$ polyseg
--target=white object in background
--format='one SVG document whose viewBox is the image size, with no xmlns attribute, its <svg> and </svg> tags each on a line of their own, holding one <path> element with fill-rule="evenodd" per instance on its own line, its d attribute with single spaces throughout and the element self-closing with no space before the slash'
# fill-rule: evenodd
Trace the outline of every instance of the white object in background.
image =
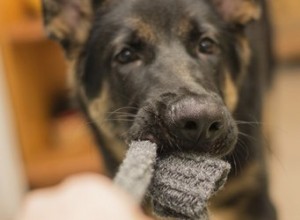
<svg viewBox="0 0 300 220">
<path fill-rule="evenodd" d="M 9 102 L 9 98 L 4 71 L 3 64 L 1 48 L 0 49 L 0 220 L 9 220 L 13 219 L 19 208 L 23 197 L 25 192 L 27 188 L 24 173 L 22 169 L 21 155 L 20 154 L 17 142 L 17 136 L 14 128 L 13 123 L 11 112 L 11 103 Z"/>
</svg>

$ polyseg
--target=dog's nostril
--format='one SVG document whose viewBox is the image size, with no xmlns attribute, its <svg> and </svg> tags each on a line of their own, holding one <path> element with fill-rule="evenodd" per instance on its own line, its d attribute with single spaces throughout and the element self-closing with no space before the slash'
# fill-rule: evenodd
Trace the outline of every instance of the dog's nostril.
<svg viewBox="0 0 300 220">
<path fill-rule="evenodd" d="M 219 130 L 220 130 L 221 126 L 221 122 L 213 122 L 210 126 L 208 130 L 210 132 L 215 132 Z"/>
<path fill-rule="evenodd" d="M 216 122 L 211 123 L 207 130 L 206 137 L 206 138 L 211 139 L 213 139 L 219 136 L 220 132 L 221 134 L 223 129 L 222 128 L 223 126 L 221 122 L 218 121 Z"/>
<path fill-rule="evenodd" d="M 194 130 L 198 130 L 198 126 L 196 122 L 192 121 L 187 121 L 184 126 L 185 131 L 186 130 L 190 130 L 190 131 Z"/>
<path fill-rule="evenodd" d="M 220 137 L 226 131 L 225 120 L 223 113 L 223 107 L 216 101 L 208 98 L 204 99 L 201 98 L 197 99 L 193 97 L 189 97 L 178 101 L 171 105 L 167 117 L 173 120 L 170 123 L 170 127 L 175 134 L 184 141 L 194 142 L 196 144 L 203 143 L 207 144 L 212 143 Z"/>
</svg>

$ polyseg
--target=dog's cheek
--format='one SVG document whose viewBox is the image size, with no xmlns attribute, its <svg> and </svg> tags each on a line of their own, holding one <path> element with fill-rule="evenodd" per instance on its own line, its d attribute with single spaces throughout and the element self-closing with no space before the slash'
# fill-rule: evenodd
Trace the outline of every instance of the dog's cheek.
<svg viewBox="0 0 300 220">
<path fill-rule="evenodd" d="M 239 97 L 239 91 L 243 84 L 247 74 L 252 74 L 248 72 L 248 71 L 251 58 L 251 51 L 250 46 L 248 40 L 244 34 L 242 33 L 238 33 L 240 34 L 236 34 L 235 39 L 236 43 L 235 46 L 235 50 L 239 60 L 239 68 L 236 73 L 231 72 L 236 68 L 229 68 L 225 71 L 224 82 L 224 96 L 225 102 L 229 110 L 232 112 L 234 111 L 238 103 Z"/>
<path fill-rule="evenodd" d="M 244 33 L 239 33 L 241 34 L 237 34 L 236 39 L 236 50 L 240 59 L 240 64 L 241 62 L 240 68 L 240 72 L 236 80 L 239 87 L 243 82 L 243 80 L 248 71 L 249 63 L 250 65 L 251 55 L 251 51 L 248 39 L 247 38 Z"/>
<path fill-rule="evenodd" d="M 103 85 L 101 90 L 97 98 L 95 98 L 87 103 L 90 116 L 95 123 L 100 127 L 102 126 L 102 121 L 103 123 L 106 116 L 106 112 L 108 112 L 108 107 L 110 104 L 110 98 L 108 84 L 105 82 L 103 82 Z"/>
<path fill-rule="evenodd" d="M 234 112 L 235 108 L 236 108 L 239 96 L 238 93 L 238 89 L 235 83 L 232 78 L 232 74 L 229 73 L 229 71 L 226 71 L 225 74 L 225 80 L 224 91 L 224 95 L 225 103 L 231 113 Z"/>
<path fill-rule="evenodd" d="M 87 103 L 88 109 L 89 114 L 91 119 L 95 124 L 101 133 L 101 134 L 104 139 L 105 147 L 108 147 L 108 149 L 114 156 L 117 160 L 121 161 L 124 157 L 126 149 L 123 142 L 116 138 L 118 136 L 122 133 L 121 126 L 114 126 L 113 120 L 110 121 L 108 117 L 109 116 L 109 112 L 114 104 L 112 102 L 111 92 L 109 86 L 108 82 L 103 82 L 102 88 L 97 98 L 95 98 Z"/>
</svg>

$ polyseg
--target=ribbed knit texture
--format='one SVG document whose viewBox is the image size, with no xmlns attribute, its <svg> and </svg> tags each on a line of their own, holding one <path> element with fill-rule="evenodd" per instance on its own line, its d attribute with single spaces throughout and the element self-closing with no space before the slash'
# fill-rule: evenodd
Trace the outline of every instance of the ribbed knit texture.
<svg viewBox="0 0 300 220">
<path fill-rule="evenodd" d="M 211 158 L 207 156 L 199 155 L 199 153 L 187 153 L 177 152 L 161 158 L 157 158 L 156 152 L 157 148 L 156 144 L 146 141 L 134 142 L 130 145 L 125 158 L 115 178 L 115 183 L 120 186 L 128 192 L 139 202 L 144 198 L 145 194 L 152 202 L 154 212 L 157 216 L 178 219 L 189 219 L 208 220 L 207 207 L 207 202 L 218 190 L 222 188 L 226 181 L 231 166 L 226 162 L 216 158 Z"/>
<path fill-rule="evenodd" d="M 204 220 L 208 219 L 206 206 L 208 201 L 225 183 L 231 166 L 228 163 L 216 158 L 211 158 L 193 153 L 175 153 L 164 158 L 158 159 L 155 168 L 154 176 L 149 188 L 149 194 L 153 201 L 154 212 L 158 215 L 164 217 L 171 217 L 181 219 L 199 219 Z"/>
</svg>

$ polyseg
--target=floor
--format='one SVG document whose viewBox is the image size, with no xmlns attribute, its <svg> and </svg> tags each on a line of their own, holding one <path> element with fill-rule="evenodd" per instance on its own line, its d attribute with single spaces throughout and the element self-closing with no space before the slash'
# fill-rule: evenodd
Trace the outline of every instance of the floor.
<svg viewBox="0 0 300 220">
<path fill-rule="evenodd" d="M 271 186 L 272 196 L 278 209 L 279 219 L 282 220 L 300 220 L 300 210 L 299 206 L 300 192 L 299 186 L 300 186 L 300 126 L 300 67 L 284 67 L 279 68 L 277 78 L 275 82 L 271 96 L 268 101 L 270 103 L 267 109 L 266 114 L 269 120 L 267 120 L 271 132 L 272 148 L 272 152 L 270 156 L 271 180 Z"/>
</svg>

